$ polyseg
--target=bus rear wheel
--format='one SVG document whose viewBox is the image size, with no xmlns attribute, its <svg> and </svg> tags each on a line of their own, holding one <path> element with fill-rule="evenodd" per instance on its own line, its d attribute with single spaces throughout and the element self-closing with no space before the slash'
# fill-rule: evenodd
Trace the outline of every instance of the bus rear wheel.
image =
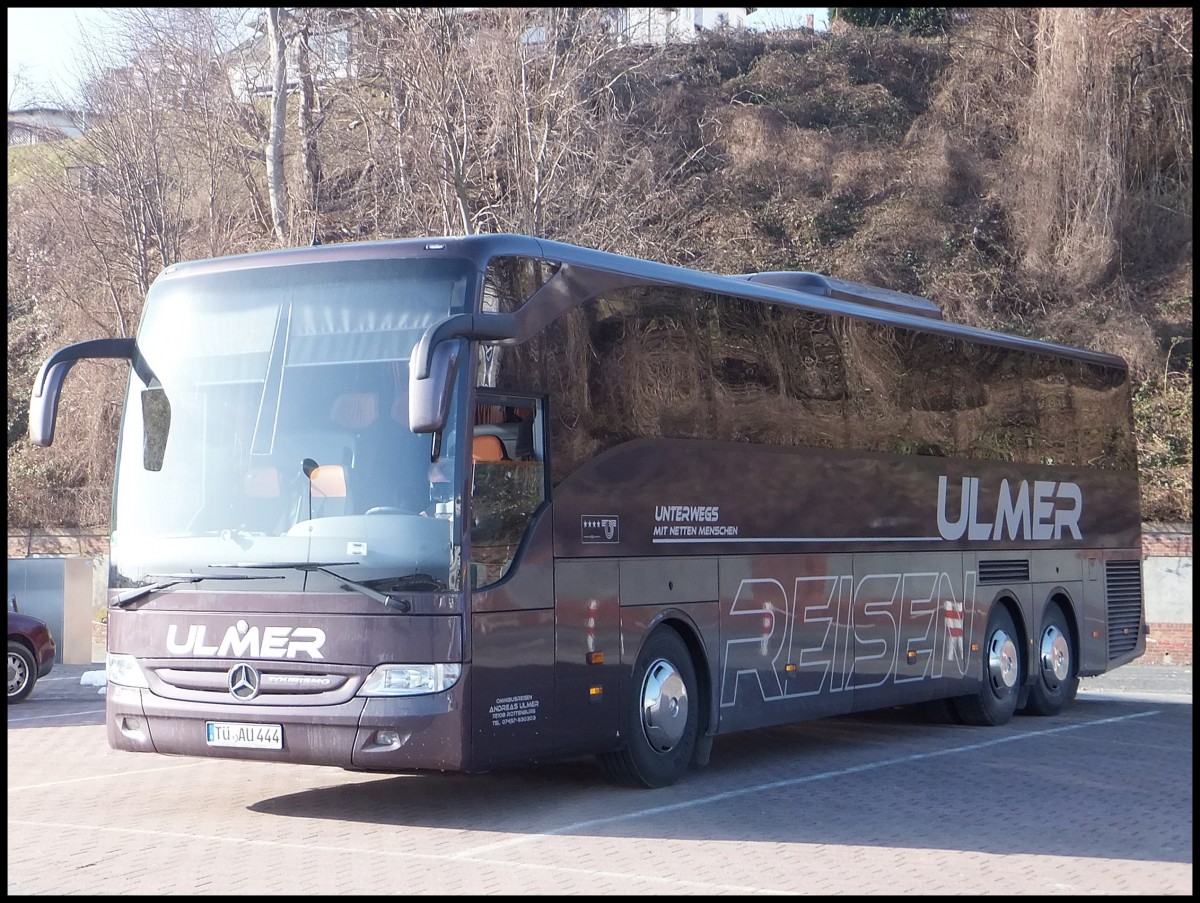
<svg viewBox="0 0 1200 903">
<path fill-rule="evenodd" d="M 1038 666 L 1023 713 L 1044 716 L 1056 715 L 1074 698 L 1078 685 L 1077 666 L 1069 626 L 1061 606 L 1057 603 L 1051 603 L 1047 609 L 1037 650 Z"/>
<path fill-rule="evenodd" d="M 670 628 L 660 627 L 652 633 L 643 646 L 635 663 L 630 699 L 626 702 L 623 720 L 624 744 L 620 750 L 598 755 L 601 766 L 617 782 L 635 787 L 660 788 L 675 783 L 689 767 L 696 747 L 698 731 L 697 684 L 693 662 L 687 647 L 679 635 Z"/>
<path fill-rule="evenodd" d="M 954 698 L 954 707 L 965 725 L 996 726 L 1009 722 L 1015 712 L 1022 671 L 1020 664 L 1020 649 L 1012 616 L 1004 605 L 997 603 L 992 607 L 985 634 L 982 667 L 982 679 L 978 692 Z"/>
</svg>

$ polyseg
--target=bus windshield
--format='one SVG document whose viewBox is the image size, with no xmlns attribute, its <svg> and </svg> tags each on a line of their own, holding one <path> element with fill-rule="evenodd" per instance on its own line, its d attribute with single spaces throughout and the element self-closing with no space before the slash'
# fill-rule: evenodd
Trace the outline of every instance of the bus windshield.
<svg viewBox="0 0 1200 903">
<path fill-rule="evenodd" d="M 265 566 L 279 566 L 273 589 L 335 591 L 353 581 L 376 590 L 441 590 L 452 586 L 457 534 L 454 497 L 460 482 L 455 457 L 457 424 L 452 417 L 439 439 L 410 432 L 408 424 L 408 357 L 426 327 L 464 309 L 473 270 L 464 260 L 361 260 L 233 269 L 161 278 L 149 293 L 137 342 L 142 365 L 131 374 L 117 463 L 111 555 L 113 586 L 136 586 L 174 573 L 263 575 Z"/>
</svg>

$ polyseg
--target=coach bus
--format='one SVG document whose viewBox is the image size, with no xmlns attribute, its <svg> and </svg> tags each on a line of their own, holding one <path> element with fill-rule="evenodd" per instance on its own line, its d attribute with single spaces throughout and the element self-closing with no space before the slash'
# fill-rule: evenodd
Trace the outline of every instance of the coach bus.
<svg viewBox="0 0 1200 903">
<path fill-rule="evenodd" d="M 1129 374 L 1119 357 L 949 323 L 930 300 L 801 271 L 721 275 L 531 237 L 505 234 L 351 243 L 256 253 L 171 265 L 152 284 L 136 336 L 70 344 L 46 359 L 32 392 L 31 441 L 50 445 L 63 378 L 81 358 L 120 358 L 131 362 L 116 468 L 111 539 L 106 711 L 108 743 L 117 750 L 339 766 L 351 770 L 476 772 L 593 754 L 617 783 L 661 788 L 708 761 L 716 735 L 897 705 L 928 705 L 967 725 L 1002 725 L 1016 713 L 1053 716 L 1073 699 L 1080 679 L 1130 662 L 1145 651 L 1138 485 Z"/>
</svg>

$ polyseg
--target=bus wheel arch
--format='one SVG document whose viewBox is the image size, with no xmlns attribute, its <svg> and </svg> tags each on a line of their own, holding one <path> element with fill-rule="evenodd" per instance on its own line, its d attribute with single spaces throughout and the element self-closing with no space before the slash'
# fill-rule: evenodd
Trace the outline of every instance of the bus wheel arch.
<svg viewBox="0 0 1200 903">
<path fill-rule="evenodd" d="M 689 621 L 669 619 L 663 622 L 676 631 L 687 646 L 691 659 L 696 679 L 697 740 L 691 764 L 698 768 L 706 767 L 710 757 L 715 731 L 716 710 L 712 674 L 699 630 Z"/>
<path fill-rule="evenodd" d="M 1047 603 L 1041 623 L 1041 628 L 1031 647 L 1034 660 L 1027 702 L 1022 710 L 1023 714 L 1046 716 L 1056 715 L 1075 698 L 1079 683 L 1079 647 L 1077 627 L 1073 620 L 1069 601 L 1059 594 Z"/>
<path fill-rule="evenodd" d="M 952 705 L 964 724 L 982 726 L 998 726 L 1008 722 L 1015 712 L 1022 687 L 1024 641 L 1019 628 L 1014 604 L 1008 598 L 998 598 L 991 607 L 981 647 L 981 682 L 976 692 L 955 698 Z"/>
<path fill-rule="evenodd" d="M 619 749 L 597 755 L 602 768 L 617 782 L 635 787 L 656 788 L 668 786 L 679 779 L 694 761 L 702 721 L 706 721 L 693 653 L 677 629 L 669 624 L 659 624 L 648 635 L 635 660 L 629 694 L 622 713 L 623 743 Z"/>
</svg>

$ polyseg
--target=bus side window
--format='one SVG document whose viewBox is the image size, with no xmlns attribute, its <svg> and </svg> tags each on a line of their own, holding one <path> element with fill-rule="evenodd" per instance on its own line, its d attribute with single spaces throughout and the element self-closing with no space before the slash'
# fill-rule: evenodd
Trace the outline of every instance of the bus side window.
<svg viewBox="0 0 1200 903">
<path fill-rule="evenodd" d="M 479 587 L 495 582 L 507 572 L 534 513 L 545 499 L 546 489 L 545 463 L 537 459 L 536 429 L 541 428 L 540 401 L 522 399 L 519 405 L 508 404 L 481 404 L 477 406 L 472 441 L 472 476 L 470 501 L 471 577 L 473 586 Z"/>
</svg>

